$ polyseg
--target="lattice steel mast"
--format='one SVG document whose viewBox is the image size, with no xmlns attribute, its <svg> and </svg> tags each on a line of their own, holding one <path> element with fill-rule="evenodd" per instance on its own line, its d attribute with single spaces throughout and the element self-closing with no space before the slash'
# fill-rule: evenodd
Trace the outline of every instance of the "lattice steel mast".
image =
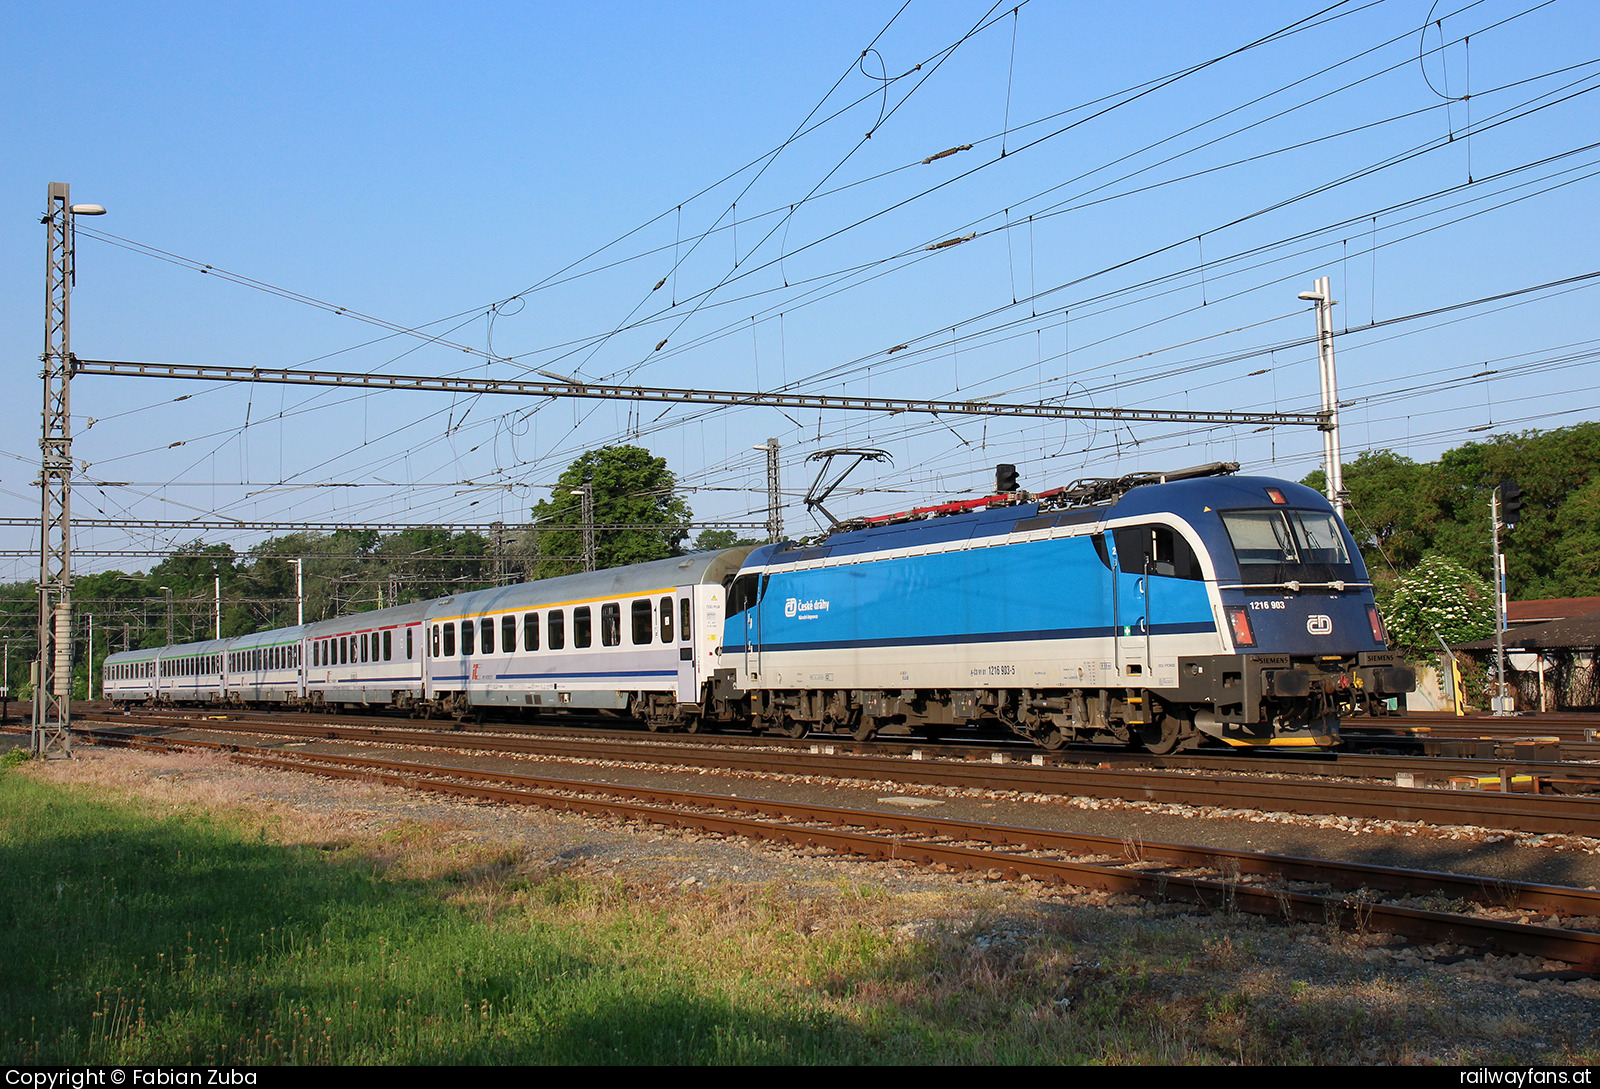
<svg viewBox="0 0 1600 1089">
<path fill-rule="evenodd" d="M 98 205 L 71 205 L 68 183 L 48 183 L 46 211 L 41 221 L 47 228 L 45 351 L 42 356 L 43 400 L 41 450 L 41 533 L 38 630 L 39 657 L 36 661 L 31 743 L 35 755 L 70 757 L 70 705 L 72 685 L 70 501 L 72 465 L 70 414 L 70 382 L 73 366 L 70 337 L 70 293 L 75 278 L 73 221 L 76 214 L 104 214 Z"/>
</svg>

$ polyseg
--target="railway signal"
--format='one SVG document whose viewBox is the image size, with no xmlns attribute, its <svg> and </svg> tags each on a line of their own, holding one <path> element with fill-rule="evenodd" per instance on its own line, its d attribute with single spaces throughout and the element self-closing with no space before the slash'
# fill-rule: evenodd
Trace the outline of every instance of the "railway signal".
<svg viewBox="0 0 1600 1089">
<path fill-rule="evenodd" d="M 1500 521 L 1507 528 L 1514 528 L 1520 521 L 1524 504 L 1523 491 L 1514 481 L 1508 479 L 1501 482 L 1499 486 L 1500 500 Z"/>
</svg>

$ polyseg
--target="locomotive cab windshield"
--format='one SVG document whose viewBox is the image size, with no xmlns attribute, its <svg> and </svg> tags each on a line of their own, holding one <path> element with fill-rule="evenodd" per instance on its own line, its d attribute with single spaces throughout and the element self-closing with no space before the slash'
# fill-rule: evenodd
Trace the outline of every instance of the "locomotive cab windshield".
<svg viewBox="0 0 1600 1089">
<path fill-rule="evenodd" d="M 1287 509 L 1221 511 L 1220 515 L 1231 540 L 1243 583 L 1259 585 L 1279 585 L 1290 582 L 1311 583 L 1353 582 L 1361 578 L 1347 549 L 1336 518 L 1328 512 Z"/>
</svg>

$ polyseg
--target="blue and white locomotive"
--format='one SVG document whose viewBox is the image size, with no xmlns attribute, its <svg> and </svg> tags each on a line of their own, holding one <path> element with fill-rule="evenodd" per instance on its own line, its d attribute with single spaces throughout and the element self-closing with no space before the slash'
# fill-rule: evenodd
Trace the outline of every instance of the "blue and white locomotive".
<svg viewBox="0 0 1600 1089">
<path fill-rule="evenodd" d="M 1324 498 L 1299 484 L 1230 474 L 1235 465 L 1210 465 L 1178 473 L 1086 482 L 1039 496 L 1000 496 L 861 522 L 813 543 L 765 545 L 749 555 L 731 588 L 718 696 L 746 702 L 755 727 L 796 735 L 814 728 L 849 731 L 857 737 L 993 723 L 1053 748 L 1072 740 L 1132 743 L 1163 753 L 1213 738 L 1235 746 L 1332 745 L 1340 716 L 1384 712 L 1390 700 L 1414 688 L 1414 674 L 1389 650 L 1360 553 Z"/>
<path fill-rule="evenodd" d="M 1213 739 L 1234 746 L 1332 745 L 1342 716 L 1384 713 L 1414 687 L 1414 675 L 1386 641 L 1360 553 L 1324 498 L 1299 484 L 1233 474 L 1234 465 L 1211 465 L 1176 473 L 1087 481 L 1040 495 L 1005 494 L 839 525 L 819 540 L 738 548 L 458 595 L 218 642 L 113 655 L 106 662 L 106 697 L 119 701 L 397 708 L 424 715 L 536 714 L 585 708 L 631 715 L 660 730 L 726 724 L 779 733 L 934 734 L 965 727 L 1004 728 L 1051 749 L 1071 741 L 1134 744 L 1165 753 Z"/>
</svg>

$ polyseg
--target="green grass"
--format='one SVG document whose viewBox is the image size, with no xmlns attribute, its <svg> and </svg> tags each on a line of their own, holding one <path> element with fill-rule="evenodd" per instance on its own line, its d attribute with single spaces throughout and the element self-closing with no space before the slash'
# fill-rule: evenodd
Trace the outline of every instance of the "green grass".
<svg viewBox="0 0 1600 1089">
<path fill-rule="evenodd" d="M 374 834 L 346 828 L 337 840 L 303 847 L 280 842 L 272 819 L 251 812 L 165 807 L 41 781 L 32 770 L 0 771 L 0 1064 L 503 1064 L 1250 1063 L 1473 1060 L 1505 1047 L 1532 1062 L 1593 1055 L 1592 1046 L 1556 1041 L 1530 1046 L 1531 1029 L 1513 1022 L 1477 1041 L 1478 1029 L 1452 1012 L 1437 986 L 1372 973 L 1357 956 L 1320 958 L 1307 970 L 1286 964 L 1284 931 L 1249 919 L 1044 904 L 1014 887 L 925 894 L 843 879 L 825 894 L 746 884 L 683 889 L 531 864 L 518 848 L 417 821 L 399 821 Z M 909 919 L 918 936 L 895 933 Z"/>
<path fill-rule="evenodd" d="M 985 1039 L 982 1023 L 959 1029 L 882 1009 L 856 1011 L 847 998 L 866 979 L 913 978 L 919 969 L 890 939 L 863 926 L 846 926 L 819 937 L 783 896 L 762 894 L 739 904 L 747 924 L 730 930 L 692 905 L 641 902 L 617 882 L 546 874 L 520 876 L 476 858 L 424 880 L 403 878 L 356 850 L 285 847 L 239 823 L 199 811 L 160 815 L 134 802 L 108 802 L 0 770 L 0 947 L 6 950 L 0 981 L 0 1063 L 848 1063 L 1072 1058 L 1071 1054 Z"/>
</svg>

